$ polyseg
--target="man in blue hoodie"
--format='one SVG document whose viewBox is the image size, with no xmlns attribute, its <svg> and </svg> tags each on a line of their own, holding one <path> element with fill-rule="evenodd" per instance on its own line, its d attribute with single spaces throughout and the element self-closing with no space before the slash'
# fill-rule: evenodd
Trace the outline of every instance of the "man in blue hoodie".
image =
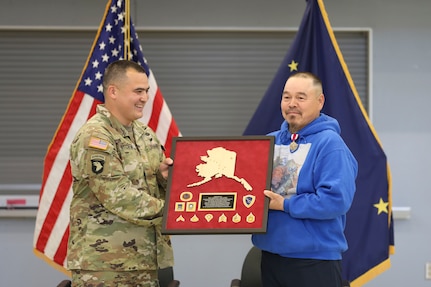
<svg viewBox="0 0 431 287">
<path fill-rule="evenodd" d="M 356 160 L 340 135 L 340 127 L 337 121 L 321 112 L 325 101 L 321 80 L 312 73 L 300 72 L 290 76 L 285 85 L 281 101 L 281 110 L 285 120 L 278 131 L 269 134 L 275 137 L 274 162 L 271 190 L 264 190 L 265 195 L 270 198 L 267 230 L 266 234 L 253 234 L 252 239 L 253 244 L 262 251 L 261 269 L 262 273 L 262 286 L 267 287 L 342 287 L 341 264 L 342 253 L 347 250 L 347 243 L 344 233 L 346 214 L 352 203 L 356 187 L 355 182 L 358 167 Z"/>
</svg>

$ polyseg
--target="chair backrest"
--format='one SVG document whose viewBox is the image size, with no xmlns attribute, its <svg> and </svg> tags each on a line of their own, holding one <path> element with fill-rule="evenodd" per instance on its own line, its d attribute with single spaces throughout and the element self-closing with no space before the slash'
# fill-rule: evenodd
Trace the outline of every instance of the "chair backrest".
<svg viewBox="0 0 431 287">
<path fill-rule="evenodd" d="M 169 268 L 159 269 L 158 271 L 158 275 L 159 283 L 160 287 L 174 287 L 179 286 L 180 282 L 178 280 L 174 280 L 174 278 L 173 267 L 167 267 Z"/>
<path fill-rule="evenodd" d="M 261 271 L 260 267 L 261 259 L 261 250 L 253 246 L 249 251 L 246 256 L 243 265 L 241 275 L 241 287 L 261 287 Z"/>
<path fill-rule="evenodd" d="M 58 287 L 71 287 L 71 281 L 69 280 L 64 280 L 60 282 L 57 286 Z"/>
</svg>

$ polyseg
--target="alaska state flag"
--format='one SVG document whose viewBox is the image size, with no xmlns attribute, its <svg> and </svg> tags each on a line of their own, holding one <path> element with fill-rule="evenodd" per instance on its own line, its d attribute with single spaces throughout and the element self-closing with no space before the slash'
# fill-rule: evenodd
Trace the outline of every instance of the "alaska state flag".
<svg viewBox="0 0 431 287">
<path fill-rule="evenodd" d="M 394 244 L 391 195 L 391 183 L 389 167 L 387 163 L 387 159 L 377 135 L 364 109 L 337 43 L 322 0 L 308 0 L 303 18 L 296 36 L 273 80 L 246 129 L 243 135 L 262 135 L 279 129 L 281 124 L 284 120 L 281 114 L 280 105 L 281 97 L 285 82 L 290 74 L 300 71 L 308 71 L 318 75 L 322 81 L 325 100 L 323 112 L 337 119 L 341 127 L 341 135 L 355 156 L 358 161 L 359 169 L 356 184 L 357 189 L 352 206 L 347 215 L 347 225 L 345 231 L 349 247 L 348 251 L 343 254 L 343 278 L 351 282 L 351 286 L 361 286 L 390 267 L 390 256 L 394 251 Z"/>
</svg>

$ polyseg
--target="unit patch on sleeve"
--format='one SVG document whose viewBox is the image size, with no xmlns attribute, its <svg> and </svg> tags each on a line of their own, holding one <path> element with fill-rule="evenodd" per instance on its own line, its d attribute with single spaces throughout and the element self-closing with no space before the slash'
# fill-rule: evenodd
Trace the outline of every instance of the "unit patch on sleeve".
<svg viewBox="0 0 431 287">
<path fill-rule="evenodd" d="M 92 171 L 93 173 L 98 174 L 102 173 L 104 168 L 105 158 L 103 155 L 92 155 L 91 157 Z"/>
</svg>

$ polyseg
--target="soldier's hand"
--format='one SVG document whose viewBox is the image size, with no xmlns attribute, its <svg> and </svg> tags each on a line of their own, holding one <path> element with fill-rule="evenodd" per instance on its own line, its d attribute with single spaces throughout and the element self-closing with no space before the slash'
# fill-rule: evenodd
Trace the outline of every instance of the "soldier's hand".
<svg viewBox="0 0 431 287">
<path fill-rule="evenodd" d="M 169 166 L 173 165 L 173 161 L 172 159 L 168 157 L 169 158 L 164 159 L 164 161 L 160 163 L 159 169 L 161 174 L 162 174 L 163 178 L 167 179 L 168 178 Z"/>
<path fill-rule="evenodd" d="M 269 199 L 270 197 L 269 208 L 275 210 L 279 210 L 284 211 L 284 197 L 270 190 L 264 190 L 264 193 Z"/>
</svg>

